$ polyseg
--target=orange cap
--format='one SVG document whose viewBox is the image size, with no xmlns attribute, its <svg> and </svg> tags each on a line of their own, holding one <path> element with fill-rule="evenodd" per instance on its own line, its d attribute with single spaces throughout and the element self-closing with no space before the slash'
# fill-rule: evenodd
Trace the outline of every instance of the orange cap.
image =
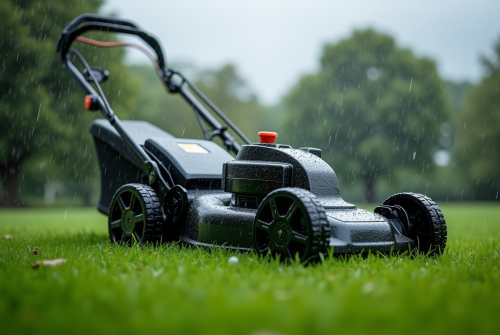
<svg viewBox="0 0 500 335">
<path fill-rule="evenodd" d="M 260 138 L 260 143 L 275 143 L 275 140 L 277 136 L 278 138 L 278 134 L 274 132 L 267 132 L 263 131 L 265 132 L 259 132 L 258 135 Z"/>
<path fill-rule="evenodd" d="M 84 99 L 84 105 L 85 109 L 90 110 L 92 107 L 92 99 L 90 95 L 86 95 Z"/>
</svg>

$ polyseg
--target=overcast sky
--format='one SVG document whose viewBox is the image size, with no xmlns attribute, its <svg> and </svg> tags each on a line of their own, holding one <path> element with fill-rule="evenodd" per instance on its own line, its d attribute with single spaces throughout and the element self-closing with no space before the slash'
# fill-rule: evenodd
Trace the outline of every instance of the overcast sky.
<svg viewBox="0 0 500 335">
<path fill-rule="evenodd" d="M 122 18 L 131 20 L 160 40 L 169 61 L 190 63 L 202 68 L 215 68 L 230 62 L 236 65 L 241 74 L 265 104 L 276 104 L 301 75 L 316 71 L 323 44 L 327 42 L 335 42 L 350 35 L 353 29 L 372 27 L 379 31 L 391 34 L 400 46 L 411 48 L 417 55 L 431 57 L 437 62 L 439 71 L 445 79 L 477 81 L 483 73 L 479 60 L 480 55 L 491 55 L 494 43 L 500 39 L 500 0 L 432 0 L 405 1 L 387 0 L 369 1 L 353 0 L 341 2 L 337 1 L 253 0 L 249 1 L 225 0 L 184 0 L 180 1 L 140 0 L 108 0 L 103 12 L 114 12 Z M 135 62 L 148 61 L 141 56 L 131 53 L 129 61 Z"/>
</svg>

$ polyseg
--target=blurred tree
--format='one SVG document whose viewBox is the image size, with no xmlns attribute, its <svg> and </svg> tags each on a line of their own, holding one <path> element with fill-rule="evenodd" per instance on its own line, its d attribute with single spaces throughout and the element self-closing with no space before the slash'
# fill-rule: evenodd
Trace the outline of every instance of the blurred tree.
<svg viewBox="0 0 500 335">
<path fill-rule="evenodd" d="M 131 70 L 136 80 L 142 87 L 131 116 L 134 119 L 147 121 L 163 129 L 176 137 L 193 138 L 202 138 L 202 135 L 198 128 L 196 119 L 191 109 L 178 94 L 170 94 L 163 85 L 152 65 L 147 64 L 145 65 L 137 65 L 131 66 Z"/>
<path fill-rule="evenodd" d="M 495 55 L 490 59 L 483 57 L 482 62 L 486 71 L 486 75 L 482 80 L 469 94 L 465 106 L 460 112 L 456 126 L 456 135 L 455 156 L 459 166 L 463 168 L 463 178 L 470 178 L 473 185 L 471 196 L 477 199 L 485 199 L 489 200 L 498 199 L 500 187 L 500 85 L 500 38 L 494 48 Z"/>
<path fill-rule="evenodd" d="M 0 171 L 4 192 L 0 205 L 5 206 L 16 206 L 20 204 L 18 182 L 20 170 L 22 165 L 36 149 L 40 145 L 46 145 L 50 133 L 38 130 L 42 128 L 50 128 L 52 124 L 55 124 L 54 115 L 46 112 L 50 99 L 47 88 L 40 84 L 46 72 L 43 68 L 47 66 L 46 62 L 40 55 L 48 50 L 41 38 L 33 38 L 31 30 L 38 30 L 42 24 L 38 23 L 36 27 L 23 23 L 23 9 L 12 1 L 1 1 L 0 6 L 0 59 L 2 65 L 2 72 L 0 79 Z"/>
<path fill-rule="evenodd" d="M 227 64 L 216 70 L 203 71 L 196 82 L 197 87 L 209 98 L 216 104 L 221 111 L 233 121 L 251 141 L 258 141 L 257 133 L 262 130 L 267 130 L 276 126 L 272 124 L 272 119 L 269 114 L 267 109 L 260 104 L 256 95 L 237 71 L 236 67 L 231 64 Z"/>
<path fill-rule="evenodd" d="M 39 179 L 68 182 L 88 199 L 90 188 L 89 179 L 98 178 L 94 150 L 88 130 L 90 122 L 100 114 L 83 113 L 83 93 L 70 76 L 62 69 L 58 54 L 55 51 L 56 42 L 64 26 L 79 14 L 87 12 L 98 12 L 103 0 L 72 1 L 56 1 L 44 2 L 29 0 L 19 1 L 5 0 L 0 3 L 0 62 L 2 66 L 2 73 L 0 79 L 0 171 L 4 195 L 0 201 L 0 206 L 19 206 L 23 204 L 19 195 L 19 176 L 24 173 L 37 175 Z M 110 71 L 112 77 L 105 85 L 108 89 L 108 99 L 120 117 L 130 104 L 137 86 L 132 84 L 121 62 L 124 52 L 117 49 L 101 51 L 93 47 L 77 45 L 77 47 L 90 61 L 90 65 L 102 65 Z M 104 39 L 113 37 L 96 34 L 87 35 Z"/>
<path fill-rule="evenodd" d="M 462 109 L 465 104 L 467 95 L 471 90 L 474 86 L 471 82 L 465 81 L 458 82 L 446 81 L 447 91 L 450 98 L 450 103 L 451 101 L 450 108 L 454 115 L 461 109 Z"/>
<path fill-rule="evenodd" d="M 330 162 L 336 171 L 352 180 L 361 179 L 365 187 L 365 201 L 371 202 L 375 200 L 375 187 L 377 179 L 384 175 L 390 179 L 396 169 L 403 168 L 415 169 L 423 174 L 429 172 L 433 166 L 432 153 L 439 145 L 438 141 L 440 125 L 446 119 L 448 107 L 443 83 L 438 76 L 434 62 L 426 58 L 418 58 L 406 49 L 398 48 L 392 37 L 369 30 L 355 31 L 351 37 L 336 44 L 325 45 L 321 59 L 319 73 L 304 76 L 284 99 L 289 111 L 285 128 L 296 146 L 322 146 L 324 159 Z"/>
<path fill-rule="evenodd" d="M 259 102 L 256 96 L 241 77 L 233 65 L 225 65 L 220 68 L 213 70 L 195 71 L 191 68 L 186 71 L 181 67 L 181 72 L 192 72 L 188 79 L 194 82 L 197 87 L 210 99 L 250 138 L 256 140 L 257 131 L 264 129 L 263 127 L 273 127 L 266 118 L 266 110 Z M 180 95 L 167 93 L 151 66 L 140 66 L 132 67 L 133 72 L 144 87 L 132 117 L 153 123 L 177 137 L 194 138 L 202 138 L 203 136 L 190 106 L 184 102 Z"/>
</svg>

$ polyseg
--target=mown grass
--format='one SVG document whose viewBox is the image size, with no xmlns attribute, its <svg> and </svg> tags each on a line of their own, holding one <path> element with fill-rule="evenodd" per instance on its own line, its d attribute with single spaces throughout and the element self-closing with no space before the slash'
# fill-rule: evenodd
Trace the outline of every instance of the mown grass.
<svg viewBox="0 0 500 335">
<path fill-rule="evenodd" d="M 447 251 L 440 258 L 371 255 L 364 257 L 328 257 L 323 263 L 307 266 L 294 262 L 288 265 L 260 259 L 254 255 L 214 248 L 209 250 L 168 245 L 157 247 L 124 247 L 111 245 L 108 241 L 105 217 L 90 209 L 0 210 L 0 334 L 178 333 L 183 334 L 323 334 L 346 333 L 369 334 L 492 334 L 500 332 L 500 205 L 472 203 L 441 205 L 449 227 L 449 239 Z M 30 267 L 36 260 L 66 258 L 68 263 L 58 267 Z M 228 258 L 237 255 L 239 263 L 230 265 Z M 39 251 L 37 257 L 30 252 L 35 249 Z"/>
</svg>

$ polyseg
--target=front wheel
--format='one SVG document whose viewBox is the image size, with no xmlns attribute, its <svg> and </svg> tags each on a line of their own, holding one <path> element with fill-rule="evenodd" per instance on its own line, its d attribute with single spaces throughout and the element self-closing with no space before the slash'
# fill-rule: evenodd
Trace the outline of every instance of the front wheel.
<svg viewBox="0 0 500 335">
<path fill-rule="evenodd" d="M 415 241 L 417 250 L 422 253 L 429 253 L 430 256 L 438 255 L 444 252 L 447 240 L 447 228 L 444 216 L 440 209 L 434 201 L 425 195 L 413 193 L 398 193 L 387 198 L 382 205 L 393 206 L 399 206 L 404 209 L 408 217 L 406 231 L 407 236 Z"/>
<path fill-rule="evenodd" d="M 151 187 L 140 184 L 126 184 L 118 189 L 114 195 L 112 200 L 108 217 L 108 225 L 109 235 L 112 242 L 126 244 L 130 245 L 136 243 L 155 243 L 161 241 L 162 234 L 162 225 L 163 217 L 160 202 L 155 192 Z"/>
<path fill-rule="evenodd" d="M 325 209 L 312 193 L 306 190 L 297 188 L 282 188 L 272 192 L 264 198 L 258 209 L 254 224 L 254 245 L 258 254 L 265 254 L 270 252 L 274 255 L 280 255 L 282 259 L 299 257 L 302 262 L 315 257 L 321 252 L 325 252 L 329 242 L 329 232 Z"/>
</svg>

